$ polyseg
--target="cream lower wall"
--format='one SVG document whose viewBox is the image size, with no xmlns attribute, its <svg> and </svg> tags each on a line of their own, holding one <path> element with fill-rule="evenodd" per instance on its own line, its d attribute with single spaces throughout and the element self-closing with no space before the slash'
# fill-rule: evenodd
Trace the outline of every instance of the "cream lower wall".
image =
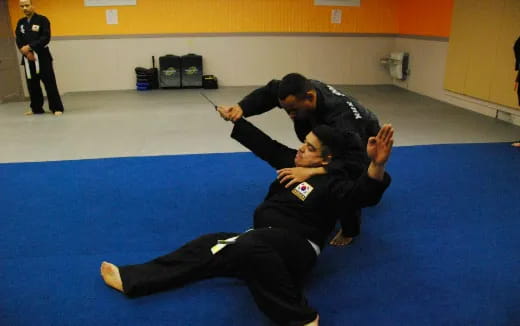
<svg viewBox="0 0 520 326">
<path fill-rule="evenodd" d="M 427 96 L 493 117 L 497 116 L 503 120 L 520 125 L 520 111 L 447 91 L 443 87 L 448 44 L 447 40 L 433 40 L 388 36 L 241 36 L 233 35 L 229 36 L 197 36 L 96 39 L 55 39 L 50 44 L 60 92 L 95 91 L 135 89 L 134 66 L 151 67 L 151 55 L 177 54 L 196 53 L 204 56 L 204 73 L 216 75 L 221 86 L 261 85 L 273 78 L 280 78 L 288 72 L 299 72 L 312 78 L 322 80 L 332 84 L 354 84 L 359 85 L 382 84 L 393 84 Z M 410 76 L 406 82 L 392 81 L 388 73 L 380 63 L 380 59 L 393 51 L 405 51 L 410 53 Z"/>
<path fill-rule="evenodd" d="M 169 54 L 183 55 L 189 53 L 197 53 L 204 57 L 204 73 L 216 75 L 221 86 L 262 85 L 274 78 L 280 78 L 285 74 L 291 72 L 299 72 L 310 77 L 336 84 L 390 84 L 391 80 L 387 72 L 379 63 L 379 59 L 390 52 L 394 44 L 394 37 L 332 36 L 185 36 L 183 37 L 162 37 L 107 39 L 87 39 L 83 40 L 57 39 L 53 40 L 50 45 L 60 92 L 93 91 L 135 89 L 135 79 L 134 66 L 151 67 L 151 57 Z"/>
<path fill-rule="evenodd" d="M 443 86 L 448 48 L 448 40 L 429 40 L 412 38 L 396 37 L 394 45 L 394 51 L 403 52 L 408 52 L 410 55 L 410 74 L 407 81 L 403 81 L 393 80 L 394 85 L 408 89 L 411 91 L 421 94 L 470 110 L 492 117 L 497 117 L 502 120 L 518 125 L 520 125 L 520 110 L 503 106 L 444 90 Z M 513 93 L 513 86 L 511 90 Z"/>
</svg>

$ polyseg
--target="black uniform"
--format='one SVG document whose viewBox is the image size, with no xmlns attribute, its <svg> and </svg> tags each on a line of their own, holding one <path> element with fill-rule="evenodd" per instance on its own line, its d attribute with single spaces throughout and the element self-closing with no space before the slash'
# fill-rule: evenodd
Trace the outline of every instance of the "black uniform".
<svg viewBox="0 0 520 326">
<path fill-rule="evenodd" d="M 53 59 L 51 55 L 48 46 L 51 38 L 50 21 L 44 16 L 34 13 L 30 20 L 23 18 L 18 21 L 16 29 L 16 42 L 19 49 L 28 44 L 37 58 L 35 62 L 22 58 L 21 64 L 24 65 L 26 78 L 31 100 L 31 108 L 34 114 L 44 113 L 43 106 L 44 100 L 40 80 L 44 83 L 49 103 L 49 109 L 53 112 L 59 111 L 63 113 L 64 109 L 58 90 L 52 63 Z"/>
<path fill-rule="evenodd" d="M 178 287 L 190 282 L 212 277 L 236 277 L 244 280 L 249 288 L 259 308 L 275 322 L 285 325 L 301 325 L 313 321 L 317 315 L 316 311 L 309 306 L 302 292 L 303 280 L 312 268 L 320 251 L 336 222 L 336 210 L 341 206 L 349 205 L 364 206 L 376 204 L 390 183 L 390 176 L 386 174 L 382 182 L 371 179 L 366 173 L 356 180 L 347 180 L 329 175 L 316 176 L 292 189 L 287 189 L 274 180 L 265 199 L 257 208 L 254 215 L 254 229 L 240 235 L 236 233 L 219 233 L 206 235 L 188 243 L 176 251 L 144 264 L 124 266 L 119 268 L 125 294 L 129 296 L 140 296 L 174 287 Z M 232 136 L 276 169 L 294 167 L 294 159 L 296 151 L 276 142 L 242 118 L 234 126 Z M 239 236 L 235 244 L 229 245 L 214 255 L 210 250 L 219 240 Z"/>
<path fill-rule="evenodd" d="M 357 132 L 366 144 L 369 137 L 377 135 L 380 128 L 378 120 L 375 114 L 364 107 L 353 98 L 342 93 L 331 86 L 315 80 L 309 80 L 317 93 L 317 109 L 304 119 L 295 119 L 294 125 L 297 136 L 303 142 L 307 134 L 317 125 L 323 124 L 334 127 L 340 130 L 345 130 Z M 265 86 L 254 91 L 243 99 L 239 104 L 243 110 L 245 117 L 261 114 L 279 106 L 278 91 L 281 80 L 272 80 Z"/>
<path fill-rule="evenodd" d="M 305 118 L 298 118 L 294 120 L 294 128 L 299 139 L 303 142 L 307 134 L 317 125 L 324 124 L 342 130 L 356 132 L 361 138 L 366 147 L 369 137 L 377 135 L 380 129 L 379 122 L 376 115 L 361 105 L 353 98 L 342 93 L 331 86 L 315 80 L 309 80 L 317 93 L 317 106 L 314 112 L 308 112 Z M 272 80 L 265 86 L 254 91 L 239 102 L 245 117 L 261 114 L 279 106 L 278 91 L 281 80 Z M 361 208 L 350 207 L 346 213 L 346 218 L 341 220 L 343 235 L 351 237 L 357 236 L 360 232 L 361 218 Z M 327 173 L 340 175 L 347 173 L 347 178 L 357 177 L 365 168 L 355 171 L 351 166 L 346 166 L 342 161 L 338 160 L 326 167 Z M 369 160 L 366 156 L 364 162 L 368 165 Z"/>
<path fill-rule="evenodd" d="M 515 65 L 515 69 L 517 72 L 516 82 L 520 83 L 520 36 L 516 41 L 514 45 Z M 520 85 L 517 89 L 517 92 L 519 104 L 520 106 Z"/>
</svg>

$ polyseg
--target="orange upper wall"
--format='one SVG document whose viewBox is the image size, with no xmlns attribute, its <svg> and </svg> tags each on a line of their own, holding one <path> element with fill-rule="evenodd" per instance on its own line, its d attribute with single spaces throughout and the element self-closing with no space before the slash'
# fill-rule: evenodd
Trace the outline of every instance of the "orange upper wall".
<svg viewBox="0 0 520 326">
<path fill-rule="evenodd" d="M 315 7 L 312 0 L 137 0 L 137 6 L 126 6 L 116 7 L 119 11 L 119 25 L 107 25 L 105 21 L 105 10 L 110 7 L 84 7 L 84 0 L 33 0 L 34 8 L 51 19 L 54 36 L 86 35 L 129 34 L 194 33 L 281 32 L 372 33 L 395 33 L 399 30 L 393 0 L 363 0 L 363 7 L 343 7 L 343 24 L 335 25 L 330 23 L 331 7 Z M 22 16 L 18 7 L 18 0 L 9 0 L 11 16 L 14 22 Z"/>
<path fill-rule="evenodd" d="M 436 36 L 449 37 L 451 28 L 451 21 L 453 8 L 455 0 L 398 0 L 398 6 L 397 12 L 399 25 L 399 34 L 414 35 Z"/>
<path fill-rule="evenodd" d="M 361 0 L 361 7 L 340 7 L 343 11 L 342 24 L 330 24 L 331 7 L 313 6 L 315 0 L 137 0 L 137 6 L 114 7 L 119 10 L 119 25 L 107 25 L 105 21 L 105 10 L 112 7 L 84 7 L 84 0 L 32 0 L 37 11 L 47 16 L 52 21 L 53 36 L 110 35 L 140 34 L 201 33 L 264 33 L 268 32 L 299 33 L 367 33 L 410 34 L 444 36 L 449 35 L 452 0 Z M 8 0 L 10 13 L 13 24 L 22 16 L 17 0 Z M 435 3 L 435 11 L 431 9 L 429 3 Z"/>
</svg>

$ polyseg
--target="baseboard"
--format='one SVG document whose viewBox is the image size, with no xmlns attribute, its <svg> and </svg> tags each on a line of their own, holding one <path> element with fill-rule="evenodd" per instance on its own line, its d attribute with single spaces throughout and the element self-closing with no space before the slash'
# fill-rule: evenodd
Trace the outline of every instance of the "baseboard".
<svg viewBox="0 0 520 326">
<path fill-rule="evenodd" d="M 464 95 L 445 90 L 444 92 L 446 99 L 445 101 L 451 104 L 488 116 L 519 126 L 520 126 L 520 109 L 516 109 L 501 105 L 485 101 L 479 99 Z"/>
</svg>

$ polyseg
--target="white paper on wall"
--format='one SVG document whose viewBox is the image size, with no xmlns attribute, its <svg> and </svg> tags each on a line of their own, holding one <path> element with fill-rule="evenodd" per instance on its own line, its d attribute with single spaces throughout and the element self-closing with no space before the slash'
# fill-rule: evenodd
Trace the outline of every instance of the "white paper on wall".
<svg viewBox="0 0 520 326">
<path fill-rule="evenodd" d="M 116 9 L 110 9 L 106 10 L 106 23 L 109 25 L 117 25 L 118 23 L 118 10 Z"/>
<path fill-rule="evenodd" d="M 331 23 L 334 24 L 341 24 L 342 18 L 342 10 L 340 9 L 333 9 L 331 12 Z"/>
<path fill-rule="evenodd" d="M 355 6 L 359 7 L 361 4 L 361 0 L 314 0 L 314 5 L 317 6 Z"/>
<path fill-rule="evenodd" d="M 88 7 L 89 6 L 134 6 L 137 4 L 137 0 L 84 0 L 84 6 Z"/>
</svg>

